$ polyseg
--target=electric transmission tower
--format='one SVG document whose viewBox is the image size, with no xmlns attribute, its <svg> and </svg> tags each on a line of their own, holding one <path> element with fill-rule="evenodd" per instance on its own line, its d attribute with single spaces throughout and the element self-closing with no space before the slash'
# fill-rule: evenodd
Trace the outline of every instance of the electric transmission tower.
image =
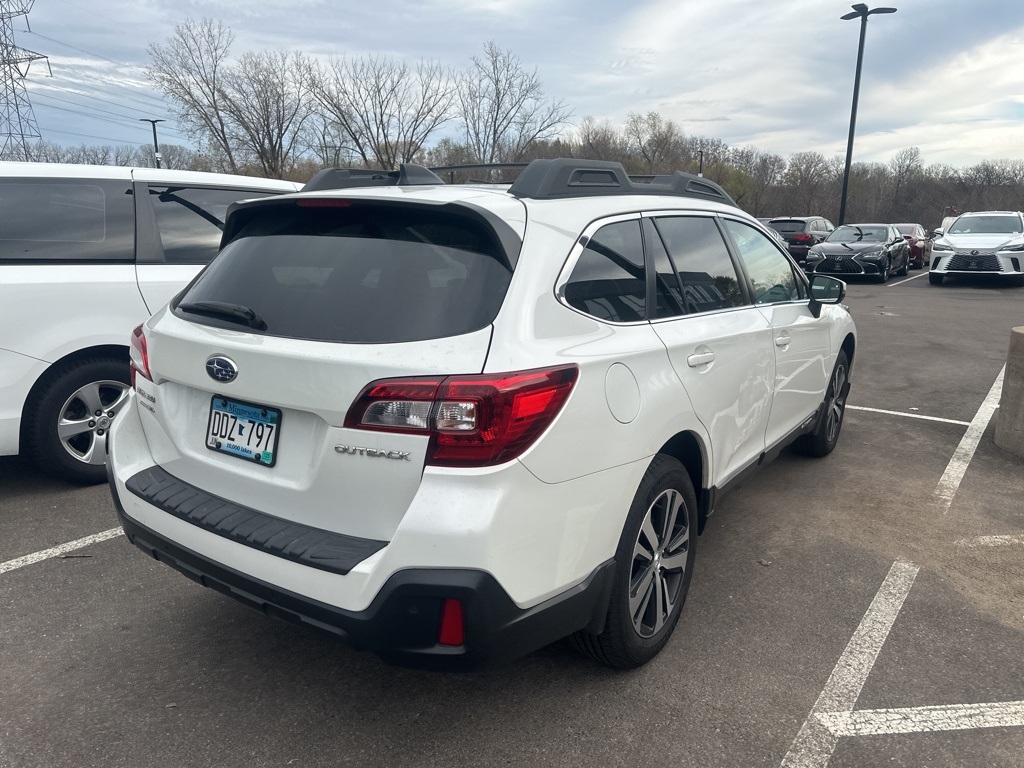
<svg viewBox="0 0 1024 768">
<path fill-rule="evenodd" d="M 16 46 L 14 38 L 13 19 L 25 15 L 26 20 L 35 0 L 0 0 L 0 159 L 11 160 L 30 160 L 28 139 L 40 138 L 39 130 L 24 82 L 32 62 L 48 57 Z"/>
</svg>

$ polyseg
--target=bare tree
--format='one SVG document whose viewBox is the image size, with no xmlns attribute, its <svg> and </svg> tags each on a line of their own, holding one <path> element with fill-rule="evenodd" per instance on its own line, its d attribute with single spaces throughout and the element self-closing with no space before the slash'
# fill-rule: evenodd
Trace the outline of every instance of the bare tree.
<svg viewBox="0 0 1024 768">
<path fill-rule="evenodd" d="M 632 159 L 628 142 L 625 136 L 607 120 L 599 121 L 589 116 L 584 118 L 575 131 L 571 140 L 572 144 L 572 154 L 581 158 L 617 161 L 627 165 Z"/>
<path fill-rule="evenodd" d="M 197 20 L 189 19 L 177 25 L 165 44 L 151 44 L 148 49 L 152 63 L 148 70 L 150 79 L 177 104 L 177 116 L 179 123 L 189 136 L 212 148 L 218 154 L 223 156 L 228 170 L 235 173 L 239 172 L 229 119 L 226 113 L 223 92 L 223 80 L 228 68 L 228 54 L 234 39 L 233 33 L 222 22 L 205 19 Z"/>
<path fill-rule="evenodd" d="M 297 151 L 301 149 L 302 130 L 311 113 L 311 101 L 308 96 L 308 66 L 302 53 L 278 52 L 248 52 L 242 55 L 237 65 L 227 70 L 222 81 L 222 94 L 227 132 L 232 144 L 245 156 L 254 159 L 263 176 L 281 178 L 289 170 Z"/>
<path fill-rule="evenodd" d="M 645 115 L 630 113 L 623 132 L 630 149 L 639 156 L 645 173 L 654 174 L 670 172 L 678 169 L 682 163 L 684 137 L 680 129 L 673 121 L 663 119 L 657 112 L 650 112 Z"/>
<path fill-rule="evenodd" d="M 555 136 L 559 128 L 568 121 L 572 113 L 564 102 L 546 99 L 537 71 L 526 71 L 515 54 L 490 41 L 485 44 L 483 57 L 472 56 L 471 65 L 458 79 L 458 96 L 461 120 L 467 145 L 471 147 L 477 162 L 513 162 L 521 159 L 533 142 Z"/>
<path fill-rule="evenodd" d="M 451 72 L 439 63 L 425 60 L 411 66 L 404 62 L 386 57 L 348 57 L 333 59 L 327 68 L 312 67 L 310 81 L 312 94 L 326 113 L 326 118 L 337 127 L 345 142 L 337 144 L 355 152 L 364 164 L 374 163 L 388 169 L 412 160 L 422 152 L 426 143 L 452 115 L 455 85 Z"/>
</svg>

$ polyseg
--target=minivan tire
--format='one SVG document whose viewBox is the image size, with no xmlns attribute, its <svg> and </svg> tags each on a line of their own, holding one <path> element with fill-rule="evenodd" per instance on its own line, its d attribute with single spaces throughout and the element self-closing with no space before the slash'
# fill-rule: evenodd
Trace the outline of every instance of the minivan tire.
<svg viewBox="0 0 1024 768">
<path fill-rule="evenodd" d="M 651 462 L 640 483 L 629 511 L 616 553 L 614 578 L 604 629 L 599 635 L 580 631 L 569 639 L 576 649 L 609 666 L 620 669 L 633 669 L 650 661 L 667 643 L 680 617 L 694 569 L 697 537 L 697 502 L 691 479 L 684 466 L 674 458 L 659 454 Z M 673 596 L 672 607 L 664 613 L 662 604 L 652 605 L 661 593 Z M 663 567 L 662 562 L 672 562 L 670 567 Z M 632 605 L 645 610 L 633 610 Z"/>
<path fill-rule="evenodd" d="M 105 453 L 106 437 L 112 420 L 126 403 L 129 385 L 129 366 L 125 360 L 113 358 L 84 358 L 56 366 L 26 404 L 23 422 L 23 449 L 40 470 L 55 477 L 83 484 L 96 484 L 106 480 Z M 81 429 L 78 433 L 61 435 L 57 425 L 62 420 L 80 423 Z M 93 407 L 90 414 L 86 412 L 87 399 Z M 95 410 L 101 410 L 101 416 L 95 416 Z"/>
</svg>

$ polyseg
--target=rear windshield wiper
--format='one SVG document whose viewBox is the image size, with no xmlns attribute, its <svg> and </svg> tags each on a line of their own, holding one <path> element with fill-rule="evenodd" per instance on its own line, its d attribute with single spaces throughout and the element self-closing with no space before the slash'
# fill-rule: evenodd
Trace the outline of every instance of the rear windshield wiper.
<svg viewBox="0 0 1024 768">
<path fill-rule="evenodd" d="M 197 301 L 178 304 L 176 308 L 184 312 L 221 318 L 244 324 L 251 328 L 258 330 L 267 330 L 267 324 L 258 314 L 251 309 L 242 305 L 213 301 Z"/>
</svg>

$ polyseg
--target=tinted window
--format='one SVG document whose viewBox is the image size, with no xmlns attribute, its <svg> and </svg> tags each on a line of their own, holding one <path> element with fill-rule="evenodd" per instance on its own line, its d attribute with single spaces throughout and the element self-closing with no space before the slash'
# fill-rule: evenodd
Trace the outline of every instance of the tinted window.
<svg viewBox="0 0 1024 768">
<path fill-rule="evenodd" d="M 511 277 L 511 268 L 492 228 L 474 216 L 426 206 L 349 203 L 344 207 L 303 207 L 291 203 L 250 208 L 248 220 L 175 307 L 176 314 L 194 322 L 237 327 L 222 319 L 184 310 L 185 305 L 211 301 L 247 307 L 267 325 L 260 332 L 276 336 L 353 343 L 409 342 L 457 335 L 481 329 L 492 322 L 502 302 Z"/>
<path fill-rule="evenodd" d="M 588 242 L 574 268 L 564 290 L 565 299 L 572 306 L 586 313 L 611 322 L 633 322 L 646 319 L 646 284 L 642 241 L 639 221 L 633 220 L 606 225 L 598 230 Z"/>
<path fill-rule="evenodd" d="M 709 311 L 744 305 L 745 301 L 735 269 L 724 241 L 713 219 L 705 217 L 667 217 L 657 219 L 657 227 L 678 273 L 683 292 L 684 305 L 688 313 Z"/>
<path fill-rule="evenodd" d="M 642 224 L 645 245 L 655 273 L 655 290 L 656 306 L 654 316 L 660 318 L 682 315 L 686 312 L 682 288 L 676 271 L 670 260 L 666 250 L 652 220 L 644 219 Z"/>
<path fill-rule="evenodd" d="M 788 259 L 761 233 L 754 228 L 743 223 L 725 219 L 723 222 L 737 248 L 753 287 L 755 303 L 764 304 L 797 300 L 801 298 L 801 285 L 795 275 Z"/>
<path fill-rule="evenodd" d="M 134 206 L 129 182 L 78 180 L 7 180 L 0 181 L 0 258 L 14 260 L 89 261 L 132 261 L 134 252 Z"/>
<path fill-rule="evenodd" d="M 797 233 L 804 232 L 806 228 L 806 223 L 802 221 L 784 220 L 777 220 L 769 223 L 770 226 L 780 232 L 787 233 Z"/>
<path fill-rule="evenodd" d="M 165 261 L 169 263 L 208 263 L 216 254 L 219 246 L 227 209 L 233 202 L 244 199 L 267 197 L 269 193 L 265 191 L 200 187 L 170 186 L 151 186 L 149 188 L 149 198 L 155 210 L 157 225 L 162 243 Z"/>
</svg>

